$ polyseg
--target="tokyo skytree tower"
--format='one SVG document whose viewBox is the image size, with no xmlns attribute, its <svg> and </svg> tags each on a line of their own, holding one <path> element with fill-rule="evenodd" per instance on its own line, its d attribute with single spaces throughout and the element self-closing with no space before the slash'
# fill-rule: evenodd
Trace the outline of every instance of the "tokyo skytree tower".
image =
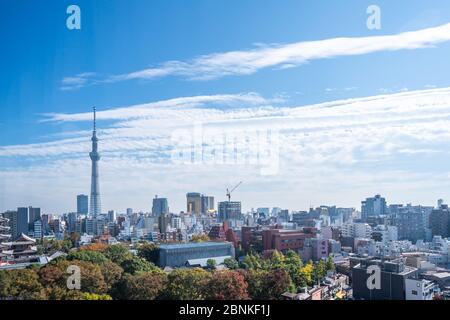
<svg viewBox="0 0 450 320">
<path fill-rule="evenodd" d="M 99 180 L 98 162 L 100 159 L 100 155 L 98 152 L 98 139 L 96 135 L 96 109 L 94 106 L 93 111 L 94 119 L 93 123 L 92 146 L 92 150 L 89 155 L 92 162 L 91 188 L 90 203 L 90 207 L 89 212 L 91 216 L 95 217 L 101 214 L 101 202 Z"/>
</svg>

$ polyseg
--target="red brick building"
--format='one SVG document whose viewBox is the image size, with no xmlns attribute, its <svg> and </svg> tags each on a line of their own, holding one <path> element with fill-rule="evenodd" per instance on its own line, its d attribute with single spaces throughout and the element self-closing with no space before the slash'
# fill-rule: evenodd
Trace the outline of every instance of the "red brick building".
<svg viewBox="0 0 450 320">
<path fill-rule="evenodd" d="M 284 252 L 290 249 L 296 251 L 303 248 L 306 239 L 316 237 L 317 231 L 315 228 L 305 228 L 301 230 L 268 229 L 263 231 L 262 239 L 263 241 L 263 250 L 276 250 Z"/>
</svg>

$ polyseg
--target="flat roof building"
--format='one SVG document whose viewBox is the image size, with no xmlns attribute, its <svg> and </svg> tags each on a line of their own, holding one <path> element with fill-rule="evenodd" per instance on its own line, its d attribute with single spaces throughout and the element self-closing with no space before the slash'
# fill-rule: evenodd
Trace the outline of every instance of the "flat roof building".
<svg viewBox="0 0 450 320">
<path fill-rule="evenodd" d="M 409 278 L 417 278 L 417 269 L 412 267 L 406 266 L 401 260 L 391 261 L 383 261 L 378 259 L 368 258 L 366 259 L 362 259 L 359 264 L 352 269 L 353 291 L 353 297 L 357 300 L 406 300 L 405 280 Z M 371 269 L 377 267 L 378 271 Z"/>
<path fill-rule="evenodd" d="M 187 265 L 188 261 L 200 259 L 210 259 L 227 256 L 235 257 L 234 245 L 230 242 L 201 242 L 199 243 L 173 244 L 164 244 L 159 246 L 160 251 L 159 254 L 159 259 L 158 263 L 160 267 L 182 267 Z"/>
<path fill-rule="evenodd" d="M 314 238 L 316 235 L 316 229 L 312 228 L 303 228 L 303 230 L 295 230 L 273 229 L 267 229 L 262 231 L 263 249 L 266 250 L 277 250 L 283 252 L 288 250 L 292 250 L 296 251 L 303 248 L 306 239 L 310 238 Z"/>
</svg>

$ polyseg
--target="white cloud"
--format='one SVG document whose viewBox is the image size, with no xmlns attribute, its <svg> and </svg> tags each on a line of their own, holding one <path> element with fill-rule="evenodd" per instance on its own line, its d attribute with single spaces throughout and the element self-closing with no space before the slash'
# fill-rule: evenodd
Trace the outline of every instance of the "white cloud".
<svg viewBox="0 0 450 320">
<path fill-rule="evenodd" d="M 144 104 L 109 109 L 105 111 L 97 112 L 97 120 L 120 120 L 148 117 L 156 117 L 162 109 L 174 115 L 193 108 L 198 109 L 214 106 L 220 106 L 223 108 L 231 108 L 236 106 L 263 105 L 275 102 L 283 101 L 278 97 L 274 99 L 266 99 L 255 93 L 245 93 L 243 94 L 235 94 L 211 95 L 188 97 L 177 98 Z M 89 121 L 93 118 L 91 113 L 80 113 L 78 114 L 43 114 L 47 118 L 42 121 Z"/>
<path fill-rule="evenodd" d="M 80 88 L 90 84 L 94 84 L 94 78 L 97 76 L 96 73 L 90 72 L 84 72 L 86 73 L 81 73 L 71 77 L 66 77 L 62 80 L 62 84 L 61 89 L 64 90 L 72 90 Z"/>
<path fill-rule="evenodd" d="M 406 50 L 428 48 L 450 40 L 450 23 L 436 27 L 390 35 L 363 37 L 343 37 L 287 44 L 277 44 L 261 45 L 249 50 L 223 52 L 199 56 L 189 61 L 168 61 L 158 66 L 123 74 L 108 76 L 101 79 L 95 78 L 95 75 L 84 77 L 77 76 L 63 79 L 62 87 L 65 89 L 76 88 L 86 85 L 100 83 L 111 83 L 139 79 L 152 79 L 170 76 L 177 76 L 193 80 L 208 80 L 231 75 L 248 75 L 267 68 L 278 68 L 282 69 L 296 67 L 310 61 L 345 56 L 362 55 L 376 52 Z"/>
<path fill-rule="evenodd" d="M 426 201 L 445 196 L 440 193 L 443 187 L 450 184 L 439 178 L 449 171 L 446 164 L 450 148 L 450 87 L 335 101 L 312 105 L 293 107 L 283 107 L 254 93 L 248 94 L 188 97 L 134 106 L 107 109 L 98 113 L 100 119 L 113 121 L 107 126 L 100 124 L 101 184 L 105 207 L 122 210 L 128 206 L 148 210 L 151 197 L 155 194 L 168 196 L 173 211 L 184 209 L 184 192 L 197 191 L 213 194 L 220 200 L 224 199 L 223 190 L 237 181 L 244 180 L 244 184 L 236 196 L 244 201 L 244 207 L 274 205 L 304 210 L 311 203 L 336 203 L 342 205 L 357 205 L 362 197 L 377 193 L 390 193 L 392 201 L 412 200 Z M 0 180 L 5 187 L 0 198 L 0 209 L 9 209 L 19 205 L 20 199 L 34 198 L 33 204 L 56 210 L 72 210 L 75 194 L 89 192 L 90 161 L 87 155 L 90 147 L 89 130 L 71 136 L 45 143 L 0 147 Z M 179 165 L 172 162 L 170 157 L 174 144 L 172 133 L 176 130 L 185 129 L 187 138 L 199 121 L 209 133 L 208 140 L 237 133 L 239 137 L 252 130 L 278 130 L 280 134 L 280 171 L 276 176 L 260 176 L 259 167 L 246 165 Z M 49 120 L 64 122 L 90 121 L 92 114 L 88 113 L 50 115 Z"/>
</svg>

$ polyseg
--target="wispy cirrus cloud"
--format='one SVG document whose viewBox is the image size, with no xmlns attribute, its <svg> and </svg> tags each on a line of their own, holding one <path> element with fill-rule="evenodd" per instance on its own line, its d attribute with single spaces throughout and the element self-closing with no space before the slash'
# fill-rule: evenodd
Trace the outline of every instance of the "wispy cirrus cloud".
<svg viewBox="0 0 450 320">
<path fill-rule="evenodd" d="M 65 77 L 62 81 L 61 86 L 61 90 L 75 90 L 91 84 L 95 84 L 95 77 L 97 77 L 97 74 L 93 72 L 85 72 L 69 77 Z"/>
<path fill-rule="evenodd" d="M 450 186 L 450 182 L 442 181 L 441 177 L 449 172 L 447 161 L 450 151 L 450 88 L 440 88 L 334 101 L 311 105 L 288 107 L 276 103 L 255 93 L 180 98 L 134 106 L 104 109 L 98 113 L 99 119 L 107 121 L 99 123 L 100 150 L 102 157 L 100 164 L 104 202 L 110 208 L 123 209 L 127 206 L 144 209 L 148 207 L 148 198 L 153 194 L 163 194 L 169 197 L 172 209 L 184 207 L 184 192 L 193 191 L 193 180 L 197 190 L 221 196 L 224 186 L 230 185 L 236 180 L 245 180 L 248 190 L 244 185 L 239 194 L 246 208 L 261 204 L 261 199 L 276 199 L 281 202 L 265 204 L 286 206 L 292 209 L 303 209 L 311 204 L 335 203 L 339 205 L 357 204 L 363 197 L 380 192 L 393 194 L 392 201 L 428 201 L 439 195 L 444 186 Z M 64 210 L 77 193 L 89 192 L 89 167 L 90 131 L 86 130 L 48 142 L 0 147 L 0 179 L 5 185 L 3 209 L 14 208 L 14 202 L 31 184 L 36 190 L 32 196 L 37 200 L 31 204 L 43 205 L 37 201 L 46 201 L 53 210 Z M 172 133 L 179 128 L 187 129 L 187 135 L 194 130 L 195 122 L 202 122 L 207 144 L 225 135 L 243 136 L 246 131 L 278 131 L 280 135 L 280 172 L 274 177 L 261 177 L 257 168 L 238 165 L 180 165 L 170 160 L 176 143 L 172 138 Z M 47 119 L 51 121 L 73 123 L 91 121 L 91 112 L 75 114 L 50 114 Z M 256 185 L 260 187 L 258 193 L 253 192 Z M 55 194 L 60 194 L 57 200 L 51 197 Z M 302 201 L 298 201 L 298 194 L 302 195 Z"/>
<path fill-rule="evenodd" d="M 287 44 L 277 44 L 259 45 L 255 48 L 248 50 L 223 52 L 204 55 L 185 61 L 167 61 L 157 66 L 122 74 L 99 77 L 95 74 L 90 73 L 64 78 L 61 86 L 63 90 L 77 89 L 84 86 L 102 83 L 113 83 L 125 81 L 142 79 L 147 80 L 171 76 L 175 76 L 193 80 L 209 80 L 232 75 L 249 75 L 267 68 L 277 68 L 281 69 L 297 67 L 310 61 L 343 56 L 361 55 L 385 51 L 409 50 L 432 47 L 441 43 L 450 41 L 450 23 L 436 27 L 390 35 L 363 37 L 341 37 L 322 40 L 302 42 Z"/>
<path fill-rule="evenodd" d="M 267 105 L 284 101 L 283 97 L 277 96 L 273 98 L 267 99 L 257 93 L 249 92 L 249 93 L 213 95 L 206 95 L 187 97 L 183 97 L 136 105 L 116 108 L 110 108 L 104 111 L 98 112 L 97 118 L 100 120 L 114 120 L 139 118 L 153 116 L 157 116 L 161 110 L 172 111 L 174 116 L 184 110 L 197 109 L 211 109 L 215 107 L 220 108 L 232 108 L 259 105 Z M 93 116 L 89 113 L 67 114 L 55 113 L 42 114 L 45 118 L 41 121 L 64 121 L 73 122 L 90 120 Z"/>
</svg>

